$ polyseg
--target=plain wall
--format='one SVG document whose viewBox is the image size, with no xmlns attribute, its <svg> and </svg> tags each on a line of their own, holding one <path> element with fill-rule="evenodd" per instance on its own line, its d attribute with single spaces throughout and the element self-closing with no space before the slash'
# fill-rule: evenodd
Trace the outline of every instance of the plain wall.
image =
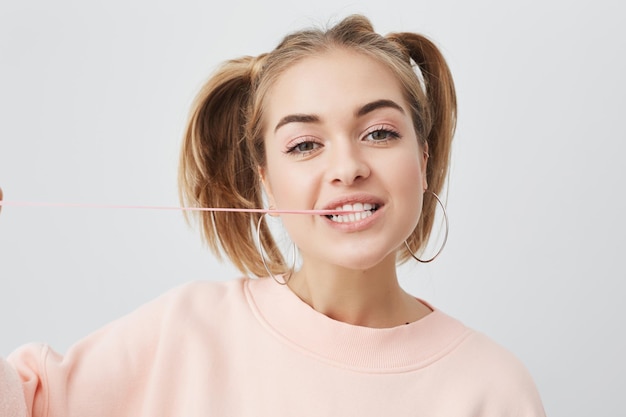
<svg viewBox="0 0 626 417">
<path fill-rule="evenodd" d="M 495 339 L 519 356 L 535 378 L 549 416 L 607 416 L 622 413 L 626 383 L 624 290 L 626 234 L 624 189 L 626 136 L 623 119 L 626 108 L 626 35 L 622 7 L 617 1 L 416 1 L 354 2 L 331 0 L 296 3 L 283 0 L 214 2 L 206 1 L 133 1 L 83 2 L 66 0 L 11 2 L 3 0 L 0 4 L 0 184 L 7 200 L 82 203 L 178 205 L 176 185 L 178 150 L 189 107 L 197 90 L 218 63 L 226 59 L 270 51 L 285 33 L 307 26 L 333 22 L 355 11 L 368 15 L 379 32 L 414 31 L 428 35 L 443 49 L 455 77 L 459 102 L 459 121 L 455 141 L 448 202 L 451 230 L 448 244 L 440 258 L 428 265 L 407 264 L 401 269 L 404 288 Z M 196 279 L 223 280 L 240 275 L 230 265 L 219 263 L 201 243 L 198 232 L 186 226 L 180 212 L 166 211 L 5 207 L 0 216 L 0 355 L 4 356 L 23 343 L 42 340 L 62 352 L 75 341 L 174 286 Z"/>
</svg>

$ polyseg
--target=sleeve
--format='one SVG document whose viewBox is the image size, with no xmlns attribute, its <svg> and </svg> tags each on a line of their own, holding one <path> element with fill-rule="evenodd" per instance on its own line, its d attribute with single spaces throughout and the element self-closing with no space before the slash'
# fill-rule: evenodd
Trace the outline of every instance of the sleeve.
<svg viewBox="0 0 626 417">
<path fill-rule="evenodd" d="M 470 353 L 475 360 L 473 364 L 473 370 L 470 375 L 475 387 L 481 391 L 484 399 L 479 408 L 481 412 L 476 415 L 499 417 L 503 416 L 518 417 L 545 417 L 545 411 L 538 391 L 531 375 L 521 361 L 509 351 L 481 334 L 476 334 L 475 351 Z"/>
<path fill-rule="evenodd" d="M 164 336 L 171 324 L 168 317 L 172 312 L 174 297 L 169 294 L 145 305 L 127 316 L 113 322 L 72 346 L 65 355 L 61 355 L 45 345 L 32 344 L 21 347 L 4 360 L 0 357 L 0 417 L 67 417 L 90 416 L 94 417 L 115 416 L 119 417 L 140 415 L 153 365 L 157 361 L 160 345 L 168 335 Z"/>
<path fill-rule="evenodd" d="M 18 375 L 10 364 L 0 357 L 0 417 L 25 417 L 31 414 L 27 410 L 22 387 Z"/>
<path fill-rule="evenodd" d="M 524 366 L 519 362 L 508 369 L 507 374 L 491 381 L 491 391 L 493 398 L 484 405 L 485 409 L 485 415 L 518 417 L 545 417 L 545 411 L 538 391 L 532 378 Z M 502 370 L 507 369 L 503 367 Z"/>
</svg>

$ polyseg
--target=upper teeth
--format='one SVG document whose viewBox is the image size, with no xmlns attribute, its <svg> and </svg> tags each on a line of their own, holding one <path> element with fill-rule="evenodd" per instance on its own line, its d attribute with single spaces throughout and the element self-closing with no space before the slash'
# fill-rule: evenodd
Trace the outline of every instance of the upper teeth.
<svg viewBox="0 0 626 417">
<path fill-rule="evenodd" d="M 346 204 L 342 206 L 336 207 L 335 210 L 340 211 L 350 211 L 354 212 L 344 215 L 331 215 L 330 218 L 332 221 L 339 222 L 351 222 L 363 219 L 372 215 L 372 210 L 376 208 L 376 205 L 368 203 L 357 203 L 353 204 Z"/>
</svg>

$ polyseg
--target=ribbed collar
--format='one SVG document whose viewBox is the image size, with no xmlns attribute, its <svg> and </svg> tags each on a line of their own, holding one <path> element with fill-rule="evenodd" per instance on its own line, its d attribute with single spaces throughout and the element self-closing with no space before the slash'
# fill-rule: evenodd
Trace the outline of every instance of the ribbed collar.
<svg viewBox="0 0 626 417">
<path fill-rule="evenodd" d="M 286 286 L 282 286 L 269 278 L 247 280 L 245 284 L 246 295 L 251 308 L 257 319 L 277 337 L 294 348 L 337 366 L 364 372 L 386 373 L 397 372 L 404 372 L 427 366 L 445 355 L 457 346 L 471 331 L 461 323 L 431 306 L 433 312 L 413 323 L 396 327 L 382 329 L 357 326 L 334 320 L 316 311 L 298 297 Z"/>
</svg>

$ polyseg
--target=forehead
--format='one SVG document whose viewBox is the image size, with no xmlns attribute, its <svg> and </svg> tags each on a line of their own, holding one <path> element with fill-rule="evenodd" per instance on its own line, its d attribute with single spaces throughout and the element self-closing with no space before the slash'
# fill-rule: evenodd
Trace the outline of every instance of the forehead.
<svg viewBox="0 0 626 417">
<path fill-rule="evenodd" d="M 280 74 L 268 91 L 265 103 L 265 116 L 269 126 L 287 114 L 294 113 L 325 115 L 336 115 L 350 112 L 366 103 L 382 99 L 393 100 L 405 108 L 405 113 L 409 114 L 400 81 L 390 68 L 378 60 L 363 53 L 337 48 L 299 60 Z"/>
</svg>

